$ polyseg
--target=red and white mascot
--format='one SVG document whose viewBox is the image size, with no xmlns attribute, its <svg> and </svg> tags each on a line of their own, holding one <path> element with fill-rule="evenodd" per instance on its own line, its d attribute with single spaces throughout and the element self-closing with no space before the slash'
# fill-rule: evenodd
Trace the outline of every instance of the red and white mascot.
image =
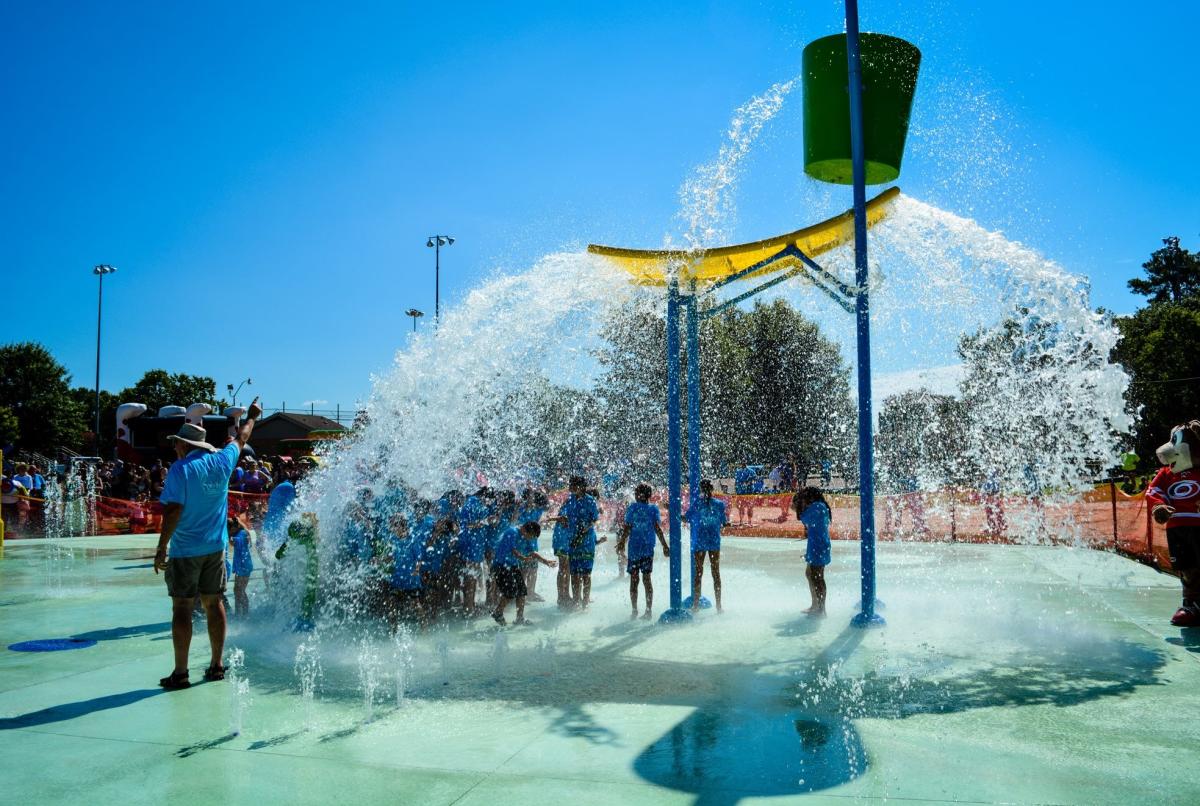
<svg viewBox="0 0 1200 806">
<path fill-rule="evenodd" d="M 1200 419 L 1172 428 L 1170 441 L 1157 449 L 1157 458 L 1164 465 L 1150 483 L 1145 495 L 1155 522 L 1165 525 L 1172 568 L 1179 573 L 1183 590 L 1183 602 L 1170 621 L 1173 625 L 1181 627 L 1200 627 L 1200 471 L 1192 465 L 1200 459 Z"/>
</svg>

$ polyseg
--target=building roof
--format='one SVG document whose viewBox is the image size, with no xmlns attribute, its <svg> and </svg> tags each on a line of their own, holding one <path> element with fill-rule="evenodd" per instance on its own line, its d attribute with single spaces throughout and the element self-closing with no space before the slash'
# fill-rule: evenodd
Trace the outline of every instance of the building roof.
<svg viewBox="0 0 1200 806">
<path fill-rule="evenodd" d="M 278 419 L 292 423 L 308 430 L 327 430 L 342 431 L 347 429 L 334 420 L 320 415 L 302 414 L 287 412 L 277 412 L 261 420 L 260 426 Z"/>
</svg>

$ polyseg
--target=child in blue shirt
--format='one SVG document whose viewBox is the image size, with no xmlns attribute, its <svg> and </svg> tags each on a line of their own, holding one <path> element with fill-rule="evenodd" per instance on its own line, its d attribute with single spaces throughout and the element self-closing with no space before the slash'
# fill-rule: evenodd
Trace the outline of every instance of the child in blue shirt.
<svg viewBox="0 0 1200 806">
<path fill-rule="evenodd" d="M 707 554 L 713 579 L 714 593 L 717 612 L 722 614 L 722 588 L 720 570 L 721 529 L 727 522 L 726 504 L 721 500 L 713 498 L 713 486 L 711 480 L 705 479 L 700 482 L 700 499 L 690 505 L 687 514 L 690 526 L 690 542 L 693 555 L 693 611 L 699 610 L 704 559 Z"/>
<path fill-rule="evenodd" d="M 651 616 L 653 593 L 651 578 L 655 541 L 656 536 L 662 547 L 663 556 L 670 557 L 669 548 L 661 528 L 659 507 L 649 503 L 652 493 L 651 487 L 643 483 L 635 488 L 635 501 L 627 507 L 617 548 L 619 554 L 627 548 L 627 569 L 630 579 L 631 620 L 638 617 L 637 603 L 639 579 L 639 572 L 644 583 L 646 604 L 643 619 L 649 620 Z"/>
<path fill-rule="evenodd" d="M 235 615 L 241 617 L 249 615 L 249 601 L 247 591 L 248 582 L 253 571 L 253 564 L 251 552 L 251 546 L 255 538 L 255 533 L 250 527 L 245 514 L 239 514 L 231 518 L 228 525 L 228 532 L 230 536 L 228 547 L 232 555 L 232 564 L 227 566 L 234 576 Z"/>
<path fill-rule="evenodd" d="M 521 498 L 513 524 L 519 527 L 528 522 L 540 523 L 543 516 L 548 502 L 545 495 L 526 487 L 522 492 Z M 535 592 L 537 575 L 539 564 L 534 558 L 528 558 L 523 565 L 523 573 L 527 589 L 527 600 L 534 602 L 541 602 L 545 600 Z M 534 537 L 531 541 L 527 540 L 525 548 L 521 549 L 526 554 L 538 551 L 538 538 Z"/>
<path fill-rule="evenodd" d="M 394 631 L 401 620 L 420 623 L 424 620 L 424 610 L 422 606 L 423 589 L 421 567 L 425 546 L 410 530 L 407 518 L 402 513 L 394 513 L 389 522 L 389 538 L 391 553 L 389 584 L 392 599 L 386 613 Z"/>
<path fill-rule="evenodd" d="M 600 518 L 599 507 L 594 497 L 587 494 L 585 479 L 574 475 L 569 482 L 570 496 L 559 509 L 558 520 L 566 526 L 569 539 L 570 589 L 570 606 L 585 610 L 590 600 L 591 575 L 593 568 L 596 545 L 605 541 L 605 537 L 597 540 L 594 525 Z"/>
<path fill-rule="evenodd" d="M 504 612 L 510 600 L 516 602 L 516 625 L 530 625 L 524 616 L 524 612 L 527 590 L 522 572 L 522 564 L 530 558 L 553 568 L 557 563 L 553 560 L 547 560 L 535 551 L 524 551 L 531 544 L 535 546 L 541 529 L 537 522 L 529 521 L 518 527 L 508 526 L 497 541 L 490 571 L 496 582 L 499 596 L 498 603 L 492 614 L 493 619 L 502 626 L 506 624 Z"/>
<path fill-rule="evenodd" d="M 567 524 L 567 518 L 560 516 L 552 519 L 553 524 L 552 543 L 552 551 L 558 561 L 558 570 L 556 582 L 557 592 L 557 604 L 560 610 L 568 607 L 570 602 L 570 547 L 571 537 Z"/>
<path fill-rule="evenodd" d="M 826 585 L 824 569 L 831 561 L 831 545 L 829 531 L 831 510 L 821 491 L 814 487 L 805 487 L 793 496 L 793 505 L 798 519 L 804 526 L 808 543 L 806 551 L 806 574 L 813 603 L 804 613 L 817 617 L 825 617 Z"/>
</svg>

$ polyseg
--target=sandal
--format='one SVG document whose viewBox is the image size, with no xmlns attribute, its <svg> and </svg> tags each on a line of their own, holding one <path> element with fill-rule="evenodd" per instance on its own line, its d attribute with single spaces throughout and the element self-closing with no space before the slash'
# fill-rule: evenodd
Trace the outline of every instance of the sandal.
<svg viewBox="0 0 1200 806">
<path fill-rule="evenodd" d="M 160 679 L 159 686 L 167 690 L 180 690 L 190 687 L 189 675 L 186 671 L 182 673 L 173 672 L 168 676 Z"/>
<path fill-rule="evenodd" d="M 204 680 L 210 682 L 224 680 L 226 672 L 226 667 L 222 665 L 220 666 L 211 666 L 206 669 L 204 673 Z"/>
</svg>

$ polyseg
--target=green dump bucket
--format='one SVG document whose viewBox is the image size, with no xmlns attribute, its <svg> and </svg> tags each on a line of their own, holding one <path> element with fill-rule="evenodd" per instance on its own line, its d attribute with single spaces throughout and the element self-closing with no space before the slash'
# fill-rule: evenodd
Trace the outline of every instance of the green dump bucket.
<svg viewBox="0 0 1200 806">
<path fill-rule="evenodd" d="M 861 33 L 860 38 L 867 185 L 893 181 L 899 176 L 921 56 L 920 51 L 907 41 L 885 34 Z M 846 34 L 837 34 L 815 40 L 803 50 L 805 172 L 816 179 L 837 184 L 852 184 L 852 171 Z"/>
</svg>

